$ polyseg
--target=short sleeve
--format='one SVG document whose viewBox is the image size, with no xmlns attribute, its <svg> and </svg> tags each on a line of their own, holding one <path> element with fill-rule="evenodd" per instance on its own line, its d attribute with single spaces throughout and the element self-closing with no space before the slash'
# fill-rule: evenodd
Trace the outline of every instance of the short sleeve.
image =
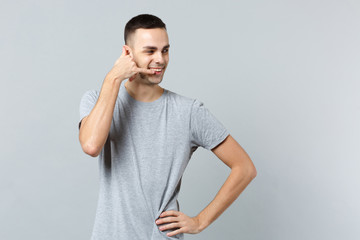
<svg viewBox="0 0 360 240">
<path fill-rule="evenodd" d="M 90 90 L 86 92 L 85 93 L 82 97 L 80 102 L 79 113 L 80 111 L 79 128 L 80 129 L 81 122 L 83 118 L 89 115 L 96 103 L 99 95 L 97 91 L 95 90 Z"/>
<path fill-rule="evenodd" d="M 206 149 L 210 150 L 218 145 L 225 140 L 225 139 L 229 134 L 228 130 L 224 127 L 222 123 L 218 120 L 215 117 L 204 105 L 201 101 L 195 99 L 193 103 L 191 111 L 190 128 L 191 133 L 190 135 L 192 147 L 196 147 L 200 146 Z"/>
</svg>

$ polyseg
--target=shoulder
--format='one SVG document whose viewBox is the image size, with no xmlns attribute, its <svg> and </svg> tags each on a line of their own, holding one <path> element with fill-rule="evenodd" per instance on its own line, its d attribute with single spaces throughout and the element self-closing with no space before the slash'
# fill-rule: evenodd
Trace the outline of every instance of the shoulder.
<svg viewBox="0 0 360 240">
<path fill-rule="evenodd" d="M 99 91 L 97 90 L 88 90 L 82 95 L 81 100 L 81 102 L 92 102 L 97 101 L 97 100 L 99 96 Z"/>
<path fill-rule="evenodd" d="M 177 110 L 178 111 L 184 111 L 192 115 L 195 114 L 205 112 L 208 110 L 204 105 L 204 103 L 200 100 L 195 98 L 191 98 L 168 90 L 168 100 Z"/>
<path fill-rule="evenodd" d="M 176 105 L 192 108 L 192 107 L 194 104 L 196 105 L 202 102 L 194 98 L 192 98 L 179 94 L 167 89 L 167 94 L 168 100 Z"/>
<path fill-rule="evenodd" d="M 87 107 L 93 106 L 96 102 L 99 96 L 99 92 L 96 90 L 87 90 L 82 96 L 80 102 L 80 106 Z"/>
<path fill-rule="evenodd" d="M 83 97 L 98 97 L 99 95 L 99 91 L 97 90 L 91 89 L 93 90 L 87 90 L 83 95 Z"/>
</svg>

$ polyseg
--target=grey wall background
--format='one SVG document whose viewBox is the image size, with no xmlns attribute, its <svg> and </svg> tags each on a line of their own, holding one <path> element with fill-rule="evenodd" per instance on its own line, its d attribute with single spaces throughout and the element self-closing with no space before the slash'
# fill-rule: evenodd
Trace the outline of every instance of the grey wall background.
<svg viewBox="0 0 360 240">
<path fill-rule="evenodd" d="M 1 89 L 0 102 L 1 111 L 0 226 L 0 239 L 89 239 L 95 215 L 98 190 L 98 177 L 97 160 L 84 154 L 78 142 L 78 109 L 81 96 L 87 89 L 99 89 L 105 76 L 121 53 L 124 24 L 133 16 L 142 13 L 151 13 L 159 16 L 167 23 L 171 46 L 171 61 L 162 86 L 183 95 L 200 99 L 212 111 L 250 155 L 258 171 L 258 176 L 231 206 L 211 225 L 198 235 L 186 235 L 186 239 L 277 239 L 357 239 L 359 235 L 360 201 L 359 185 L 360 179 L 360 94 L 360 52 L 359 41 L 360 3 L 354 0 L 323 1 L 319 0 L 291 1 L 154 1 L 6 1 L 2 0 L 0 8 L 1 45 L 0 64 Z M 179 201 L 181 210 L 191 216 L 196 215 L 211 201 L 231 171 L 209 151 L 200 148 L 194 155 L 184 175 Z"/>
</svg>

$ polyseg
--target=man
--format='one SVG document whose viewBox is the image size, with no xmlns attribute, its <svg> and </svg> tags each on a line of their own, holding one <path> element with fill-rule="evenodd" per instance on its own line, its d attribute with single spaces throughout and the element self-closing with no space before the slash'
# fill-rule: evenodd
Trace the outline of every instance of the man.
<svg viewBox="0 0 360 240">
<path fill-rule="evenodd" d="M 125 26 L 125 43 L 121 55 L 104 79 L 100 92 L 94 90 L 86 92 L 81 100 L 80 109 L 79 138 L 83 151 L 93 157 L 99 156 L 100 186 L 97 212 L 91 240 L 103 240 L 122 239 L 130 240 L 141 239 L 184 239 L 184 233 L 195 234 L 200 232 L 212 223 L 239 195 L 256 175 L 256 170 L 250 158 L 224 127 L 204 106 L 202 102 L 182 96 L 159 86 L 162 80 L 169 61 L 169 42 L 165 24 L 158 18 L 152 15 L 142 14 L 131 19 Z M 180 211 L 177 199 L 180 188 L 182 175 L 192 154 L 199 146 L 210 150 L 231 169 L 231 173 L 211 203 L 195 217 L 190 217 Z M 126 83 L 120 84 L 127 79 Z"/>
</svg>

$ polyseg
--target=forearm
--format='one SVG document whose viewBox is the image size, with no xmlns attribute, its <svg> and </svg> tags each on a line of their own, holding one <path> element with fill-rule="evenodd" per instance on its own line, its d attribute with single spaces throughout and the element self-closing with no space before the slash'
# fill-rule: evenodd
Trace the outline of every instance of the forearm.
<svg viewBox="0 0 360 240">
<path fill-rule="evenodd" d="M 221 215 L 237 198 L 243 191 L 252 180 L 254 177 L 254 173 L 251 169 L 245 170 L 239 167 L 233 167 L 230 174 L 221 188 L 211 203 L 199 213 L 196 217 L 198 218 L 200 225 L 200 231 L 204 230 L 207 227 Z"/>
<path fill-rule="evenodd" d="M 92 156 L 97 156 L 100 152 L 102 148 L 105 143 L 109 133 L 112 121 L 113 113 L 120 86 L 122 80 L 116 78 L 109 74 L 105 77 L 99 96 L 99 97 L 94 107 L 88 116 L 82 121 L 79 135 L 79 139 L 83 149 L 86 153 Z"/>
</svg>

